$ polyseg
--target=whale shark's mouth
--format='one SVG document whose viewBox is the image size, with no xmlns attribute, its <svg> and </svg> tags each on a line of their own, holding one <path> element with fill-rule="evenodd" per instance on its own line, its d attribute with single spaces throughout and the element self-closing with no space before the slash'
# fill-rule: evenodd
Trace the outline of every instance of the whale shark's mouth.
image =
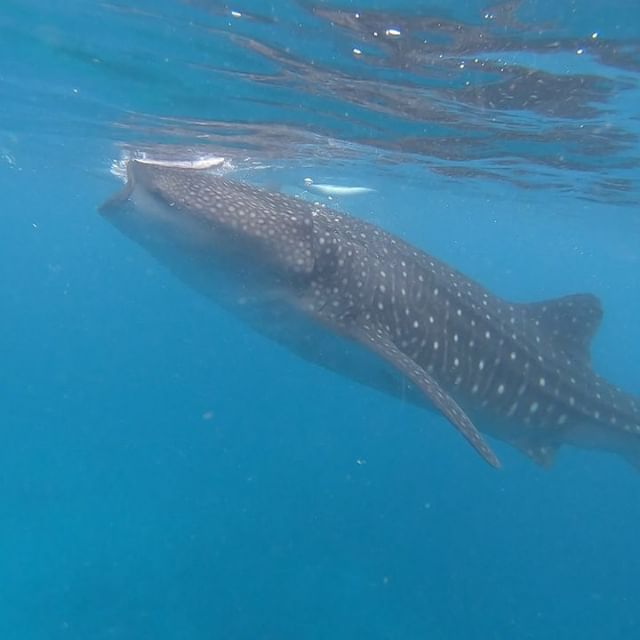
<svg viewBox="0 0 640 640">
<path fill-rule="evenodd" d="M 111 214 L 126 204 L 133 192 L 134 187 L 133 182 L 127 179 L 127 182 L 123 189 L 122 189 L 111 196 L 101 204 L 98 208 L 99 213 L 106 216 Z"/>
<path fill-rule="evenodd" d="M 136 184 L 135 167 L 142 165 L 199 171 L 208 171 L 216 169 L 229 169 L 232 165 L 222 156 L 201 156 L 190 158 L 175 158 L 151 157 L 145 152 L 134 154 L 123 152 L 120 158 L 112 162 L 110 173 L 122 180 L 125 184 L 123 189 L 107 199 L 98 209 L 101 214 L 106 215 L 112 212 L 126 203 L 132 195 Z"/>
<path fill-rule="evenodd" d="M 123 188 L 105 201 L 99 208 L 99 212 L 129 236 L 144 245 L 152 244 L 153 246 L 166 248 L 172 245 L 191 249 L 211 247 L 214 234 L 213 226 L 204 223 L 199 215 L 189 215 L 189 211 L 181 209 L 179 201 L 168 199 L 161 194 L 153 169 L 170 170 L 175 168 L 147 161 L 131 160 L 126 167 L 127 181 Z M 178 171 L 191 171 L 179 167 Z"/>
<path fill-rule="evenodd" d="M 124 206 L 131 200 L 135 192 L 139 195 L 144 194 L 145 200 L 152 200 L 154 195 L 154 190 L 152 182 L 145 167 L 165 167 L 185 169 L 189 167 L 180 162 L 171 163 L 168 161 L 153 161 L 146 159 L 137 159 L 128 161 L 125 167 L 124 172 L 125 185 L 122 189 L 111 196 L 97 208 L 102 215 L 109 215 L 120 209 Z"/>
</svg>

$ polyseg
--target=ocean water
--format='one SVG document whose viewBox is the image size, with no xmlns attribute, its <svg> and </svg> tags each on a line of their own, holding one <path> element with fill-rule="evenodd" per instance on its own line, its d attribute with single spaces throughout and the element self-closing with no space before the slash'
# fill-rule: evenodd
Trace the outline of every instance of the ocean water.
<svg viewBox="0 0 640 640">
<path fill-rule="evenodd" d="M 0 184 L 4 193 L 0 229 L 0 425 L 0 639 L 5 640 L 208 640 L 213 638 L 258 640 L 593 639 L 625 640 L 640 637 L 640 474 L 621 459 L 604 453 L 562 449 L 553 468 L 544 471 L 501 442 L 491 442 L 504 464 L 499 472 L 484 465 L 442 418 L 391 399 L 304 361 L 255 334 L 189 289 L 98 215 L 96 207 L 122 184 L 118 172 L 124 158 L 146 156 L 190 160 L 219 155 L 233 175 L 369 219 L 445 260 L 505 297 L 524 302 L 589 290 L 602 299 L 606 317 L 593 345 L 594 367 L 636 395 L 640 392 L 640 119 L 640 5 L 624 0 L 521 3 L 287 0 L 220 2 L 212 0 L 3 0 L 0 10 Z M 317 183 L 372 188 L 364 194 L 326 196 L 305 188 L 305 177 Z"/>
</svg>

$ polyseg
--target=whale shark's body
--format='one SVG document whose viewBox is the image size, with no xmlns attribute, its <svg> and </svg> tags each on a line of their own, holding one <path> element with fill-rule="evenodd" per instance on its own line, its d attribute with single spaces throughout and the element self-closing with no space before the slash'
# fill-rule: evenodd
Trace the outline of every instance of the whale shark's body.
<svg viewBox="0 0 640 640">
<path fill-rule="evenodd" d="M 637 465 L 640 458 L 640 402 L 597 376 L 590 366 L 589 343 L 603 316 L 598 299 L 586 293 L 533 304 L 516 304 L 505 301 L 442 262 L 373 225 L 301 199 L 293 198 L 193 169 L 165 167 L 130 160 L 126 188 L 102 206 L 102 212 L 127 235 L 138 242 L 185 281 L 259 330 L 306 358 L 367 385 L 440 410 L 486 461 L 497 467 L 499 462 L 480 434 L 479 429 L 512 444 L 543 465 L 551 462 L 555 450 L 564 443 L 618 452 Z"/>
</svg>

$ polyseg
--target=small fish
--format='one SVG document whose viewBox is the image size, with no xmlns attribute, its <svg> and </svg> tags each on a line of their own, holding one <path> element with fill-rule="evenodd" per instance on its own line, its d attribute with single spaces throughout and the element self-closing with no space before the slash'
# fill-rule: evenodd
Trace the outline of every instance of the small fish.
<svg viewBox="0 0 640 640">
<path fill-rule="evenodd" d="M 344 186 L 328 184 L 315 184 L 311 178 L 305 178 L 304 183 L 307 188 L 329 196 L 344 196 L 359 195 L 372 192 L 375 190 L 374 189 L 358 186 Z"/>
<path fill-rule="evenodd" d="M 640 467 L 640 402 L 597 375 L 590 364 L 589 346 L 603 316 L 599 300 L 591 294 L 581 294 L 530 304 L 517 304 L 498 297 L 453 268 L 374 225 L 315 204 L 189 168 L 168 167 L 132 160 L 127 165 L 128 180 L 124 190 L 107 201 L 100 209 L 110 222 L 146 249 L 184 281 L 233 313 L 257 330 L 305 358 L 376 389 L 404 398 L 408 380 L 410 401 L 439 410 L 486 462 L 497 468 L 499 463 L 480 431 L 512 444 L 540 464 L 549 466 L 558 447 L 567 444 L 613 451 Z"/>
</svg>

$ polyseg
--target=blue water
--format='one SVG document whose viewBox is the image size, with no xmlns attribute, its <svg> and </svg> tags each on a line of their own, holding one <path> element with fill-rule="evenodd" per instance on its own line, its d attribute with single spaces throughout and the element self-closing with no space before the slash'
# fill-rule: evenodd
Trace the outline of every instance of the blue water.
<svg viewBox="0 0 640 640">
<path fill-rule="evenodd" d="M 482 463 L 442 418 L 378 394 L 307 363 L 261 338 L 186 287 L 97 215 L 95 207 L 121 184 L 111 165 L 141 152 L 185 159 L 218 154 L 244 179 L 315 199 L 375 222 L 449 262 L 503 296 L 523 302 L 588 290 L 602 298 L 606 318 L 592 348 L 596 369 L 631 392 L 640 393 L 640 180 L 639 155 L 640 5 L 622 0 L 577 3 L 540 2 L 486 6 L 481 3 L 379 1 L 348 2 L 168 0 L 85 2 L 78 0 L 4 0 L 0 13 L 0 181 L 3 205 L 0 227 L 0 410 L 0 637 L 4 640 L 375 639 L 630 639 L 640 637 L 640 476 L 621 459 L 602 453 L 562 449 L 552 470 L 542 470 L 503 443 L 492 442 L 505 467 L 497 473 Z M 303 191 L 305 176 L 317 182 L 371 187 L 366 195 L 327 198 Z"/>
</svg>

